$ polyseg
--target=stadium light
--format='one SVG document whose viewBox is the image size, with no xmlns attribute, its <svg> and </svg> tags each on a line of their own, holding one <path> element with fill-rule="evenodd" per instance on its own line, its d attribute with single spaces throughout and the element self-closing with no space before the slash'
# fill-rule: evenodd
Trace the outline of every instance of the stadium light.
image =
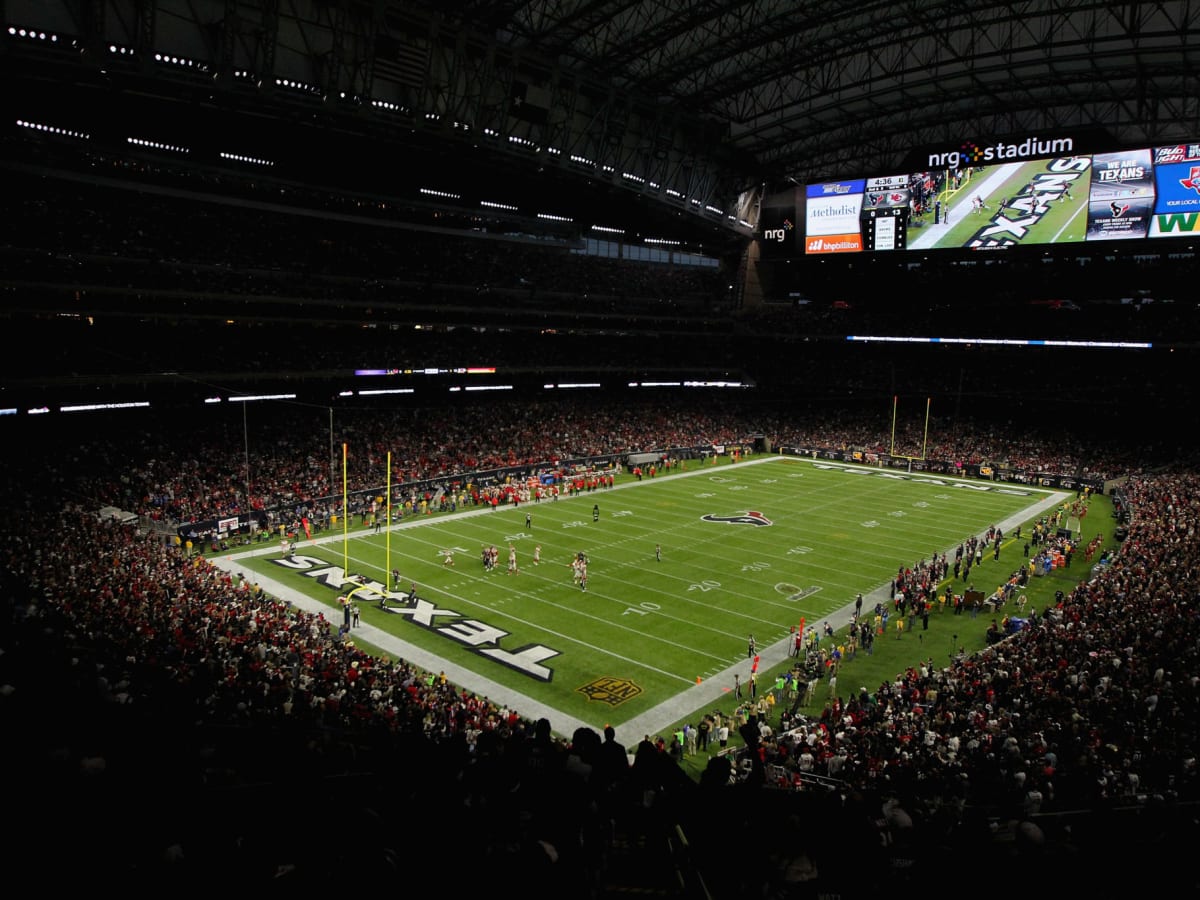
<svg viewBox="0 0 1200 900">
<path fill-rule="evenodd" d="M 137 146 L 183 154 L 187 154 L 191 152 L 189 148 L 180 146 L 167 144 L 157 141 L 134 137 L 127 137 L 127 142 Z"/>
<path fill-rule="evenodd" d="M 221 151 L 219 155 L 223 159 L 233 161 L 242 162 L 267 167 L 271 167 L 275 165 L 274 161 L 225 151 Z"/>
<path fill-rule="evenodd" d="M 73 138 L 83 140 L 90 140 L 90 134 L 26 120 L 19 119 L 15 121 L 17 126 L 40 132 Z"/>
<path fill-rule="evenodd" d="M 230 396 L 227 398 L 228 402 L 250 402 L 268 400 L 279 400 L 296 399 L 297 395 L 294 393 L 289 394 L 257 395 L 244 395 Z"/>
<path fill-rule="evenodd" d="M 147 401 L 136 401 L 131 402 L 88 404 L 60 406 L 59 412 L 79 412 L 134 408 L 148 408 L 151 404 Z"/>
</svg>

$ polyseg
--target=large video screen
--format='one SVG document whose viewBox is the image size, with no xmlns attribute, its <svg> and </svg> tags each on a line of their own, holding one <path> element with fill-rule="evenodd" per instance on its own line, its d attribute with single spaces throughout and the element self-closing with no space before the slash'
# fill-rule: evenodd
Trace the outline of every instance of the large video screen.
<svg viewBox="0 0 1200 900">
<path fill-rule="evenodd" d="M 966 154 L 948 154 L 950 165 L 909 173 L 806 185 L 803 240 L 805 255 L 935 249 L 996 249 L 1049 244 L 1193 236 L 1200 233 L 1200 143 L 1092 154 L 1067 154 L 1015 161 L 970 164 Z"/>
</svg>

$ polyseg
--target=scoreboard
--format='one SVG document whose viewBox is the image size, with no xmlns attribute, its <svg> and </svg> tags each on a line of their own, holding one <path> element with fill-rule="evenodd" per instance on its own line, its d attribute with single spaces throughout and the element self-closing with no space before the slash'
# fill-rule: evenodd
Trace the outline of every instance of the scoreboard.
<svg viewBox="0 0 1200 900">
<path fill-rule="evenodd" d="M 763 224 L 763 248 L 766 256 L 894 252 L 935 249 L 1001 249 L 1020 246 L 1200 236 L 1200 143 L 1183 143 L 1102 153 L 1074 153 L 1070 141 L 1053 141 L 1054 154 L 1036 156 L 1027 150 L 1051 149 L 1051 143 L 1033 140 L 1018 146 L 999 144 L 989 148 L 930 155 L 928 169 L 810 184 L 795 193 L 793 205 L 771 209 Z"/>
<path fill-rule="evenodd" d="M 905 249 L 905 234 L 912 201 L 912 191 L 909 176 L 893 176 L 866 179 L 864 202 L 860 219 L 864 249 L 870 251 L 888 251 Z"/>
</svg>

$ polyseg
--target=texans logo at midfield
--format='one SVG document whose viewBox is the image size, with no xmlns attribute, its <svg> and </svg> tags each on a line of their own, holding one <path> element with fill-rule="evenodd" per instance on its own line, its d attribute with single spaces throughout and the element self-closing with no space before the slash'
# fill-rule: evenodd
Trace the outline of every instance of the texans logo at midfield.
<svg viewBox="0 0 1200 900">
<path fill-rule="evenodd" d="M 771 520 L 764 516 L 761 512 L 753 511 L 749 511 L 743 514 L 728 516 L 711 515 L 711 514 L 702 516 L 702 520 L 713 522 L 720 522 L 732 524 L 746 524 L 760 526 L 769 526 L 773 524 Z"/>
</svg>

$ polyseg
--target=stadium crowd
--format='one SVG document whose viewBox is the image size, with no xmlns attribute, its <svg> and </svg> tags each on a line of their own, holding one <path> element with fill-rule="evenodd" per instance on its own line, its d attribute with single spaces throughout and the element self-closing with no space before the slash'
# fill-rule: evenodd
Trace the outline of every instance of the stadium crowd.
<svg viewBox="0 0 1200 900">
<path fill-rule="evenodd" d="M 391 461 L 392 495 L 397 506 L 423 499 L 410 485 L 435 483 L 450 491 L 461 491 L 471 474 L 510 467 L 553 467 L 564 461 L 719 445 L 753 446 L 756 436 L 765 437 L 773 447 L 820 447 L 884 455 L 895 445 L 922 457 L 925 423 L 908 422 L 891 435 L 882 419 L 828 411 L 806 416 L 802 427 L 777 407 L 749 403 L 741 397 L 687 405 L 649 400 L 595 400 L 582 418 L 549 401 L 499 401 L 430 410 L 400 409 L 329 413 L 284 405 L 256 412 L 249 432 L 241 417 L 208 410 L 173 418 L 169 430 L 128 417 L 118 430 L 94 429 L 79 438 L 86 448 L 75 463 L 87 474 L 87 496 L 102 505 L 113 505 L 163 523 L 176 525 L 241 514 L 261 515 L 268 527 L 303 515 L 318 523 L 329 521 L 330 497 L 341 503 L 344 444 L 346 489 L 354 497 L 385 487 Z M 1137 470 L 1135 453 L 1122 442 L 1110 441 L 1099 454 L 1080 437 L 1028 427 L 1019 442 L 1007 440 L 1005 430 L 968 422 L 934 423 L 926 455 L 962 466 L 986 463 L 1022 471 L 1100 479 Z M 133 439 L 147 451 L 138 460 L 129 460 L 125 445 Z"/>
<path fill-rule="evenodd" d="M 136 496 L 188 497 L 182 512 L 207 515 L 222 508 L 228 459 L 189 447 L 190 471 L 156 444 L 144 446 L 114 438 L 77 457 L 46 454 L 30 479 L 9 479 L 7 509 L 20 526 L 4 534 L 5 637 L 0 666 L 8 764 L 30 787 L 17 845 L 49 877 L 84 877 L 136 885 L 251 883 L 387 885 L 418 865 L 439 874 L 474 857 L 549 887 L 594 889 L 625 861 L 647 872 L 681 865 L 645 848 L 676 823 L 685 828 L 696 854 L 688 866 L 727 896 L 795 896 L 836 887 L 844 896 L 969 869 L 960 857 L 1008 832 L 1023 864 L 1072 858 L 1088 863 L 1077 884 L 1102 883 L 1104 854 L 1167 828 L 1169 812 L 1199 799 L 1196 767 L 1199 633 L 1195 607 L 1198 478 L 1189 474 L 1135 474 L 1121 489 L 1131 517 L 1128 536 L 1116 557 L 1019 632 L 975 656 L 914 666 L 872 689 L 843 684 L 819 718 L 744 724 L 745 749 L 713 757 L 698 784 L 650 736 L 628 748 L 587 728 L 567 737 L 399 659 L 374 659 L 329 624 L 128 526 L 97 523 L 80 496 L 99 497 L 127 481 Z M 635 419 L 599 415 L 582 434 L 564 426 L 554 437 L 555 450 L 642 449 L 717 435 L 739 436 L 741 426 L 688 413 Z M 521 459 L 543 453 L 524 427 L 488 432 L 489 445 L 468 444 L 479 458 Z M 271 464 L 285 492 L 309 479 L 302 446 L 289 467 L 286 439 Z M 835 787 L 831 792 L 779 790 L 801 765 Z M 66 847 L 41 843 L 69 815 L 71 871 L 54 869 Z M 853 445 L 857 436 L 822 422 L 808 438 Z M 1124 806 L 1142 810 L 1140 839 L 1112 818 Z M 730 866 L 715 863 L 740 828 L 747 829 Z M 998 453 L 985 433 L 961 435 L 978 453 Z M 1017 442 L 1013 454 L 1039 459 L 1042 449 Z M 1089 459 L 1089 465 L 1114 473 L 1121 460 Z M 619 853 L 621 842 L 645 842 L 634 857 Z M 468 419 L 444 432 L 467 440 Z"/>
</svg>

